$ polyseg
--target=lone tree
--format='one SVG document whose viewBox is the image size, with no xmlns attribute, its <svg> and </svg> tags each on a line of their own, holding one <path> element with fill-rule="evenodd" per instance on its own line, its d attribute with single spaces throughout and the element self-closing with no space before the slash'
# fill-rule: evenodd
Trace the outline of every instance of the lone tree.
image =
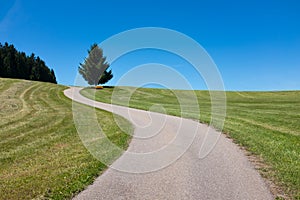
<svg viewBox="0 0 300 200">
<path fill-rule="evenodd" d="M 108 71 L 109 66 L 110 66 L 108 62 L 106 62 L 106 58 L 107 57 L 103 56 L 103 51 L 97 44 L 93 44 L 88 51 L 88 56 L 89 57 L 85 58 L 84 63 L 80 63 L 80 65 L 78 68 L 79 73 L 81 74 L 83 78 L 87 81 L 89 85 L 93 85 L 104 84 L 110 80 L 113 76 L 112 71 L 110 70 Z"/>
</svg>

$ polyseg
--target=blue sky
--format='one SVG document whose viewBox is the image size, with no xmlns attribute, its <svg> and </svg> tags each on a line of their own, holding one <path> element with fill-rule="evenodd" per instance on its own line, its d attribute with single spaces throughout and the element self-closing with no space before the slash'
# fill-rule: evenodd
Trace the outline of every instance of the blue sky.
<svg viewBox="0 0 300 200">
<path fill-rule="evenodd" d="M 95 0 L 75 1 L 60 1 L 54 0 L 48 1 L 26 0 L 0 0 L 0 43 L 8 42 L 14 44 L 18 50 L 23 51 L 29 54 L 33 52 L 44 60 L 49 67 L 54 68 L 59 84 L 72 85 L 77 74 L 77 67 L 87 55 L 87 50 L 92 43 L 99 43 L 116 34 L 129 29 L 144 27 L 162 27 L 175 30 L 187 35 L 195 40 L 205 48 L 216 64 L 222 76 L 226 90 L 300 90 L 300 4 L 299 0 L 245 1 L 230 1 L 226 0 L 198 1 L 172 1 L 154 0 L 150 1 L 116 0 L 99 1 Z M 142 52 L 134 52 L 118 60 L 111 66 L 115 76 L 108 84 L 115 84 L 121 76 L 136 65 L 153 61 L 168 64 L 172 63 L 176 60 L 175 56 L 159 51 L 146 50 Z M 183 72 L 187 76 L 194 89 L 205 89 L 203 82 L 195 74 L 192 67 L 182 64 Z M 182 60 L 177 63 L 184 64 Z M 172 67 L 176 68 L 176 62 Z"/>
</svg>

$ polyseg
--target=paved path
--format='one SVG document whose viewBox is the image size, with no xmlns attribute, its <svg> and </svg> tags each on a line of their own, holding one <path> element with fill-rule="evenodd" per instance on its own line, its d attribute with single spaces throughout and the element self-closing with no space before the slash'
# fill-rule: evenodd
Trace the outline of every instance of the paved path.
<svg viewBox="0 0 300 200">
<path fill-rule="evenodd" d="M 239 148 L 223 135 L 221 135 L 216 145 L 209 155 L 199 160 L 199 150 L 204 138 L 204 136 L 209 127 L 194 121 L 171 116 L 133 109 L 92 101 L 80 95 L 79 92 L 80 88 L 71 88 L 64 91 L 66 96 L 76 101 L 118 114 L 128 119 L 134 124 L 136 128 L 134 133 L 136 137 L 133 138 L 128 149 L 112 166 L 114 169 L 110 168 L 103 173 L 96 181 L 73 199 L 147 199 L 151 200 L 156 199 L 196 199 L 259 199 L 263 200 L 274 199 L 263 180 Z M 135 157 L 129 152 L 138 154 L 155 151 L 167 146 L 166 151 L 161 151 L 160 154 L 152 154 L 143 158 Z M 143 172 L 148 170 L 160 168 L 164 167 L 159 170 L 147 173 L 127 173 L 129 172 Z M 151 135 L 151 131 L 156 134 L 146 139 L 142 137 Z M 193 139 L 193 143 L 189 147 L 190 139 Z M 120 169 L 128 172 L 123 172 L 115 169 Z M 185 153 L 179 158 L 177 156 Z M 169 162 L 172 163 L 165 167 Z"/>
</svg>

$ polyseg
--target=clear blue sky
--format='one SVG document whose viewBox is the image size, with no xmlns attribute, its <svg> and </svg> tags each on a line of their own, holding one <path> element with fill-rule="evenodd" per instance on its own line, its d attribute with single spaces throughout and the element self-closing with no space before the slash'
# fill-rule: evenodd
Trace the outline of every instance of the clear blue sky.
<svg viewBox="0 0 300 200">
<path fill-rule="evenodd" d="M 267 1 L 261 0 L 241 1 L 215 0 L 209 1 L 193 0 L 177 1 L 149 0 L 145 1 L 137 0 L 111 0 L 101 1 L 97 0 L 73 1 L 69 0 L 63 1 L 53 0 L 49 1 L 25 0 L 0 0 L 0 43 L 8 42 L 14 44 L 16 48 L 29 54 L 33 52 L 44 60 L 49 67 L 54 69 L 59 83 L 67 85 L 73 84 L 77 73 L 78 64 L 87 56 L 87 50 L 92 43 L 99 43 L 111 36 L 125 30 L 142 27 L 162 27 L 176 30 L 193 38 L 205 48 L 217 65 L 220 70 L 226 90 L 300 90 L 300 0 L 271 0 Z M 159 56 L 159 52 L 144 51 L 142 56 L 138 53 L 134 56 L 112 65 L 115 78 L 108 84 L 114 84 L 120 76 L 132 67 L 130 60 L 139 60 L 140 64 L 144 56 L 148 62 L 151 54 L 162 58 L 168 59 L 168 55 Z M 190 75 L 192 85 L 197 89 L 201 89 L 196 80 Z M 118 69 L 120 64 L 124 66 L 123 70 Z"/>
</svg>

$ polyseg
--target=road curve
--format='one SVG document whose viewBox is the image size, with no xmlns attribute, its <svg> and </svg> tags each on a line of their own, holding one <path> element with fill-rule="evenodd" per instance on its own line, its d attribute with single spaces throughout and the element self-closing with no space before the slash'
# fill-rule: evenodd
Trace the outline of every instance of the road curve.
<svg viewBox="0 0 300 200">
<path fill-rule="evenodd" d="M 194 121 L 177 117 L 144 111 L 93 101 L 82 96 L 79 92 L 81 88 L 73 87 L 64 91 L 64 94 L 75 101 L 115 113 L 124 117 L 131 121 L 135 127 L 134 136 L 127 151 L 107 170 L 91 185 L 85 190 L 76 196 L 74 199 L 113 199 L 150 199 L 173 199 L 254 199 L 266 200 L 274 198 L 268 188 L 264 181 L 241 150 L 227 138 L 221 134 L 217 143 L 209 155 L 199 160 L 199 149 L 204 139 L 204 135 L 210 127 Z M 142 153 L 153 152 L 166 146 L 170 147 L 162 157 L 155 156 L 145 159 L 145 164 L 138 159 L 135 160 L 130 157 L 129 152 Z M 158 169 L 160 165 L 164 165 L 161 169 L 146 173 L 129 173 L 132 171 L 139 172 L 143 167 L 145 171 L 153 169 Z M 188 145 L 190 140 L 188 138 L 193 139 L 193 143 Z M 142 137 L 150 134 L 151 137 L 145 138 Z M 151 135 L 151 129 L 155 134 Z M 167 161 L 172 161 L 169 165 Z M 120 168 L 125 170 L 115 170 Z M 183 135 L 186 137 L 179 137 Z"/>
</svg>

